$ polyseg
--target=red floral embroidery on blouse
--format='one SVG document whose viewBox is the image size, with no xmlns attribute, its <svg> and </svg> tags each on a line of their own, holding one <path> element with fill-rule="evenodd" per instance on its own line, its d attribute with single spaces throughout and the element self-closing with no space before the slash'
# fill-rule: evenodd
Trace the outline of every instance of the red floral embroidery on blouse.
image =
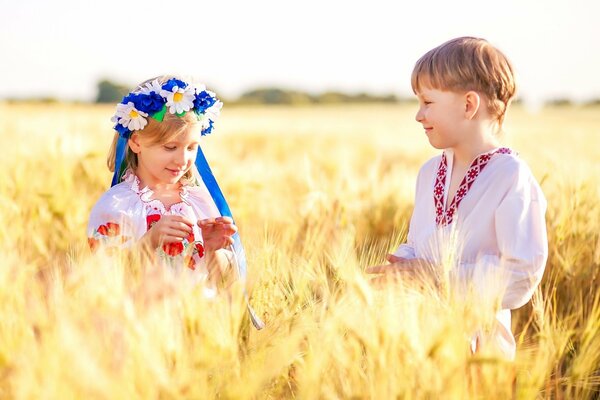
<svg viewBox="0 0 600 400">
<path fill-rule="evenodd" d="M 199 242 L 195 244 L 196 249 L 200 258 L 204 256 L 205 249 L 202 243 Z"/>
<path fill-rule="evenodd" d="M 164 253 L 172 257 L 177 256 L 183 252 L 185 248 L 183 242 L 176 242 L 174 243 L 166 243 L 161 247 Z M 201 242 L 195 243 L 196 239 L 192 231 L 185 239 L 189 244 L 194 244 L 196 250 L 200 259 L 204 254 L 204 248 Z M 162 215 L 160 214 L 152 214 L 147 216 L 147 228 L 148 230 L 156 223 L 161 219 Z M 195 262 L 193 257 L 189 257 L 186 263 L 187 267 L 193 270 L 195 269 Z"/>
<path fill-rule="evenodd" d="M 99 247 L 100 241 L 97 239 L 89 237 L 88 240 L 88 244 L 91 250 L 94 251 Z"/>
<path fill-rule="evenodd" d="M 162 247 L 163 251 L 168 255 L 173 257 L 178 255 L 182 253 L 184 249 L 184 246 L 182 242 L 175 242 L 173 243 L 165 243 Z"/>
<path fill-rule="evenodd" d="M 159 214 L 150 214 L 152 215 L 147 215 L 146 219 L 147 221 L 147 230 L 148 230 L 157 222 L 161 219 L 161 215 Z"/>
<path fill-rule="evenodd" d="M 162 250 L 169 256 L 174 257 L 179 255 L 185 250 L 184 242 L 175 242 L 173 243 L 166 243 L 162 246 Z M 201 242 L 194 243 L 196 242 L 193 232 L 191 232 L 186 238 L 187 243 L 192 244 L 197 252 L 199 257 L 203 257 L 204 253 L 204 248 Z M 161 214 L 151 214 L 146 217 L 148 230 L 152 228 L 152 226 L 160 220 L 162 216 Z M 186 261 L 186 266 L 194 271 L 196 267 L 194 259 L 191 255 Z"/>
<path fill-rule="evenodd" d="M 109 222 L 104 225 L 101 225 L 97 230 L 98 233 L 104 236 L 110 236 L 108 237 L 118 236 L 120 233 L 120 228 L 119 224 L 113 222 Z"/>
</svg>

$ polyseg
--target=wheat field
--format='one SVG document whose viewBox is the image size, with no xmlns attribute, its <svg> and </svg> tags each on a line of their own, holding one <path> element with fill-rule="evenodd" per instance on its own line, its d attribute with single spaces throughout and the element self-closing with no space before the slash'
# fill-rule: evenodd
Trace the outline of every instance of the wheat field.
<svg viewBox="0 0 600 400">
<path fill-rule="evenodd" d="M 240 285 L 208 302 L 193 288 L 130 255 L 90 254 L 84 232 L 91 207 L 111 181 L 104 161 L 112 136 L 111 124 L 112 106 L 0 103 L 0 310 L 0 397 L 23 399 L 237 398 L 268 399 L 407 398 L 481 399 L 598 398 L 600 387 L 600 168 L 600 109 L 596 107 L 545 108 L 534 113 L 518 106 L 508 114 L 504 143 L 516 149 L 532 168 L 548 199 L 549 260 L 542 285 L 529 304 L 513 312 L 513 330 L 519 346 L 514 364 L 485 353 L 470 356 L 464 334 L 489 316 L 483 305 L 458 299 L 448 291 L 439 292 L 400 284 L 374 289 L 363 268 L 384 262 L 384 256 L 404 240 L 412 207 L 416 174 L 421 164 L 435 154 L 414 118 L 414 105 L 370 105 L 294 107 L 226 107 L 213 134 L 203 139 L 202 146 L 234 214 L 248 257 L 250 302 L 268 326 L 259 332 L 250 326 Z"/>
</svg>

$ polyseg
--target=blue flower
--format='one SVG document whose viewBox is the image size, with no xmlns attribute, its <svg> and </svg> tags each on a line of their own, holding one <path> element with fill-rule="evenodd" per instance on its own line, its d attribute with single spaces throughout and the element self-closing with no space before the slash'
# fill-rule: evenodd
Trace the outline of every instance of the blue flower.
<svg viewBox="0 0 600 400">
<path fill-rule="evenodd" d="M 134 100 L 132 100 L 136 108 L 141 111 L 145 112 L 149 114 L 153 114 L 161 110 L 165 102 L 161 95 L 153 91 L 148 94 L 137 94 Z"/>
<path fill-rule="evenodd" d="M 127 139 L 129 139 L 131 132 L 128 128 L 124 126 L 119 123 L 118 122 L 114 128 L 119 134 L 122 138 Z"/>
<path fill-rule="evenodd" d="M 211 120 L 209 120 L 209 124 L 207 128 L 203 129 L 201 132 L 201 136 L 203 136 L 207 135 L 211 133 L 213 129 L 213 121 Z"/>
<path fill-rule="evenodd" d="M 209 108 L 216 103 L 217 100 L 206 91 L 203 91 L 195 95 L 194 104 L 194 109 L 199 115 L 203 114 L 205 110 Z"/>
<path fill-rule="evenodd" d="M 121 104 L 127 104 L 130 102 L 134 102 L 135 105 L 135 97 L 138 95 L 135 93 L 130 93 L 124 97 L 123 98 L 121 102 Z"/>
<path fill-rule="evenodd" d="M 180 80 L 174 78 L 169 80 L 162 86 L 162 89 L 167 91 L 172 92 L 174 87 L 177 87 L 181 89 L 185 89 L 188 85 L 186 83 Z"/>
</svg>

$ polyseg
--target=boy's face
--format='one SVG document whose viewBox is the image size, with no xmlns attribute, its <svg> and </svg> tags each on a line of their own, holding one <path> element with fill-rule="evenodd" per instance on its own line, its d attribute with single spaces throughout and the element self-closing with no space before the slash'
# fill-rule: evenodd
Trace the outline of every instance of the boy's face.
<svg viewBox="0 0 600 400">
<path fill-rule="evenodd" d="M 136 173 L 145 185 L 152 186 L 159 184 L 172 184 L 177 183 L 192 166 L 195 160 L 199 144 L 199 138 L 198 127 L 192 125 L 187 128 L 180 134 L 166 143 L 151 143 L 143 137 L 143 131 L 130 139 L 130 146 L 135 153 L 137 153 L 138 165 Z"/>
<path fill-rule="evenodd" d="M 458 146 L 465 140 L 467 131 L 464 126 L 465 120 L 465 98 L 463 94 L 451 91 L 444 91 L 423 86 L 417 94 L 419 102 L 419 108 L 415 117 L 416 121 L 422 124 L 429 141 L 434 148 L 441 149 L 452 148 Z"/>
</svg>

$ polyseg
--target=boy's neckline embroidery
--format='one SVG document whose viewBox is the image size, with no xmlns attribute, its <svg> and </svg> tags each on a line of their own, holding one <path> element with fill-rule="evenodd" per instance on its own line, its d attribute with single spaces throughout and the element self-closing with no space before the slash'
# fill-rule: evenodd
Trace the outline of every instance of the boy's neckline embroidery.
<svg viewBox="0 0 600 400">
<path fill-rule="evenodd" d="M 130 189 L 138 195 L 142 201 L 144 203 L 149 207 L 157 209 L 162 214 L 170 212 L 175 207 L 186 204 L 187 205 L 189 204 L 187 198 L 189 194 L 189 189 L 187 184 L 182 184 L 180 194 L 181 201 L 172 204 L 167 208 L 162 201 L 158 199 L 152 199 L 154 192 L 147 186 L 140 188 L 141 184 L 139 177 L 131 170 L 127 170 L 123 178 L 123 182 L 127 182 L 130 186 Z"/>
<path fill-rule="evenodd" d="M 510 154 L 513 152 L 508 148 L 502 147 L 480 155 L 472 162 L 461 182 L 457 191 L 448 208 L 444 211 L 444 198 L 446 178 L 448 170 L 447 160 L 445 152 L 443 152 L 438 168 L 434 188 L 433 194 L 436 213 L 436 226 L 443 226 L 451 224 L 460 203 L 469 191 L 481 171 L 485 168 L 492 157 L 496 154 Z"/>
</svg>

